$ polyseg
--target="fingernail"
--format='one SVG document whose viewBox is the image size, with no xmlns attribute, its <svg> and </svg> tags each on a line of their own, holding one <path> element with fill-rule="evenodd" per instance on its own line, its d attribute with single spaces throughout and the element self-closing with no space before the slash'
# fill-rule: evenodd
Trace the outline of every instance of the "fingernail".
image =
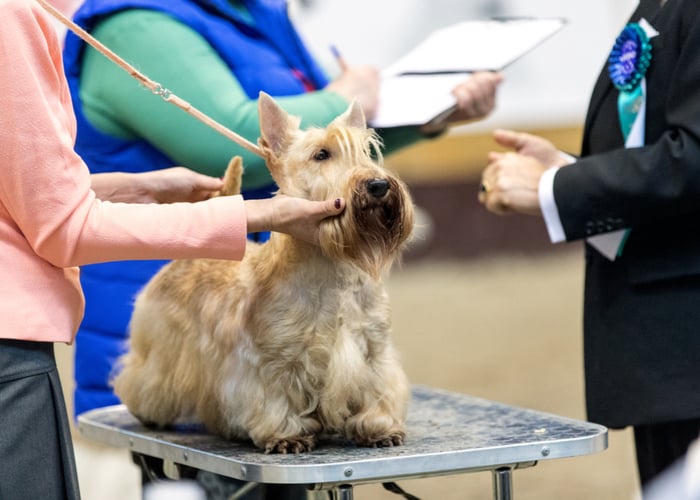
<svg viewBox="0 0 700 500">
<path fill-rule="evenodd" d="M 339 198 L 335 200 L 334 205 L 336 209 L 340 209 L 341 207 L 341 199 Z"/>
</svg>

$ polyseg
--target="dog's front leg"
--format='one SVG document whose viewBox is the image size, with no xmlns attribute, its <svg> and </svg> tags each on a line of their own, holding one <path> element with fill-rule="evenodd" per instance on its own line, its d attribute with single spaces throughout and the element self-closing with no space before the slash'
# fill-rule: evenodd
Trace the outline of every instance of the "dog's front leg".
<svg viewBox="0 0 700 500">
<path fill-rule="evenodd" d="M 267 453 L 279 453 L 283 454 L 308 452 L 314 449 L 316 442 L 316 434 L 322 429 L 320 424 L 316 419 L 295 415 L 288 407 L 286 413 L 282 408 L 285 404 L 278 405 L 267 402 L 264 416 L 259 416 L 250 427 L 249 434 L 255 445 L 262 449 Z"/>
<path fill-rule="evenodd" d="M 410 393 L 408 380 L 398 363 L 388 363 L 385 367 L 383 375 L 373 380 L 365 393 L 364 401 L 359 410 L 356 414 L 347 419 L 345 426 L 345 435 L 359 446 L 376 447 L 384 447 L 402 445 L 405 438 L 405 419 Z"/>
<path fill-rule="evenodd" d="M 224 397 L 224 405 L 228 408 L 227 415 L 229 429 L 244 429 L 248 436 L 258 448 L 262 449 L 267 453 L 298 453 L 310 451 L 315 447 L 315 437 L 322 429 L 320 422 L 306 411 L 305 399 L 301 393 L 292 389 L 278 374 L 265 381 L 253 375 L 258 371 L 249 368 L 239 371 L 235 390 L 230 390 Z M 237 365 L 239 369 L 246 364 L 242 362 Z"/>
<path fill-rule="evenodd" d="M 381 403 L 377 403 L 372 405 L 364 411 L 348 419 L 346 423 L 346 435 L 359 446 L 374 447 L 385 447 L 402 445 L 406 434 L 403 420 L 393 415 L 397 409 L 387 407 Z"/>
</svg>

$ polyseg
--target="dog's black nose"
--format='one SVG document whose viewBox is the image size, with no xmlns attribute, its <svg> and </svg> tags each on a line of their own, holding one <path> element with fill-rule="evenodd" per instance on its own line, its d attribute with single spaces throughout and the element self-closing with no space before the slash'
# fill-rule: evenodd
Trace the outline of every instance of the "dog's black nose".
<svg viewBox="0 0 700 500">
<path fill-rule="evenodd" d="M 372 179 L 367 181 L 367 188 L 371 195 L 376 198 L 380 198 L 384 196 L 389 189 L 389 182 L 384 179 Z"/>
</svg>

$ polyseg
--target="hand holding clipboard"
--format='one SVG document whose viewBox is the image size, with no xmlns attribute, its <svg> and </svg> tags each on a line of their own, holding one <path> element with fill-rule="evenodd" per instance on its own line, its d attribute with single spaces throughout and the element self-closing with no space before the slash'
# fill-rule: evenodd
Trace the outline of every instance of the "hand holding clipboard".
<svg viewBox="0 0 700 500">
<path fill-rule="evenodd" d="M 423 125 L 442 115 L 449 113 L 454 109 L 455 98 L 451 91 L 466 79 L 468 74 L 480 71 L 500 71 L 564 27 L 567 22 L 559 18 L 505 18 L 463 22 L 435 31 L 415 48 L 382 71 L 379 108 L 370 125 L 374 127 L 391 127 L 409 125 Z"/>
</svg>

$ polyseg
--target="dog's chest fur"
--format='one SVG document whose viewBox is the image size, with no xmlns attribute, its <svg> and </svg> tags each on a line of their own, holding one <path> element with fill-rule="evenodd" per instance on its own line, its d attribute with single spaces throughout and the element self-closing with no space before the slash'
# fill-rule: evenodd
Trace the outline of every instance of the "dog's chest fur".
<svg viewBox="0 0 700 500">
<path fill-rule="evenodd" d="M 264 357 L 274 357 L 293 364 L 302 356 L 312 356 L 311 363 L 306 365 L 322 372 L 328 369 L 333 357 L 350 358 L 344 362 L 371 363 L 373 350 L 376 343 L 385 341 L 389 327 L 389 301 L 383 285 L 351 264 L 330 261 L 320 256 L 307 257 L 301 262 L 288 262 L 282 267 L 272 267 L 269 271 L 270 281 L 259 276 L 256 289 L 248 292 L 248 305 L 244 329 L 251 337 L 252 343 Z M 268 256 L 265 247 L 257 258 L 250 259 L 251 267 L 256 268 L 255 261 L 262 260 L 269 262 L 275 259 Z"/>
</svg>

